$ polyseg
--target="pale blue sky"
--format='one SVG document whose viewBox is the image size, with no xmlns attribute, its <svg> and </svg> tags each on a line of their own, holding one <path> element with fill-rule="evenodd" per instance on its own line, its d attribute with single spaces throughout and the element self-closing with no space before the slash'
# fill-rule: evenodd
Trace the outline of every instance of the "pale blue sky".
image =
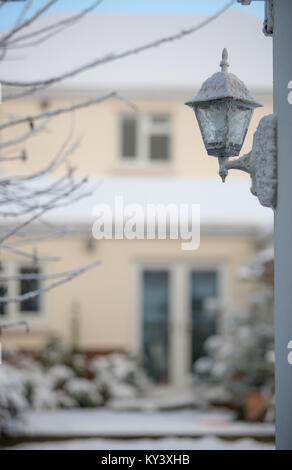
<svg viewBox="0 0 292 470">
<path fill-rule="evenodd" d="M 211 14 L 226 4 L 228 0 L 105 0 L 97 7 L 96 11 L 105 12 L 133 13 L 178 14 Z M 0 29 L 7 28 L 16 19 L 24 4 L 24 1 L 15 1 L 17 2 L 8 3 L 0 9 Z M 59 0 L 55 6 L 51 7 L 49 11 L 56 11 L 75 12 L 86 6 L 91 4 L 94 0 Z M 244 11 L 262 18 L 264 10 L 264 1 L 257 1 L 248 6 L 244 6 L 237 4 L 233 7 Z M 46 2 L 45 0 L 34 0 L 33 6 L 30 11 L 31 12 Z"/>
</svg>

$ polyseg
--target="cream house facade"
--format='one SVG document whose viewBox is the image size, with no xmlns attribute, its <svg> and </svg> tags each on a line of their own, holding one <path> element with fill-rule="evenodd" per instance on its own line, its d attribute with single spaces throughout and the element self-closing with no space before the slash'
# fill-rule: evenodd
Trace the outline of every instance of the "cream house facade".
<svg viewBox="0 0 292 470">
<path fill-rule="evenodd" d="M 192 96 L 200 84 L 201 76 L 193 69 L 194 88 L 177 76 L 171 81 L 167 70 L 160 76 L 159 57 L 165 59 L 161 48 L 159 56 L 151 57 L 149 51 L 145 62 L 120 64 L 113 79 L 113 68 L 99 76 L 95 71 L 96 87 L 91 74 L 80 83 L 70 82 L 68 86 L 56 87 L 20 101 L 3 101 L 1 113 L 33 115 L 48 110 L 71 105 L 103 93 L 106 84 L 120 93 L 126 100 L 111 99 L 56 118 L 48 123 L 47 130 L 37 134 L 25 145 L 28 161 L 2 164 L 1 173 L 28 174 L 42 169 L 60 149 L 68 136 L 83 136 L 82 142 L 70 159 L 72 166 L 77 165 L 77 175 L 89 175 L 89 183 L 98 186 L 93 195 L 71 206 L 52 212 L 45 217 L 56 226 L 66 225 L 74 228 L 74 233 L 25 247 L 28 252 L 37 246 L 38 252 L 49 256 L 61 255 L 60 261 L 40 263 L 36 266 L 15 255 L 3 253 L 1 260 L 2 272 L 11 273 L 37 271 L 44 273 L 62 271 L 89 263 L 96 258 L 101 258 L 101 265 L 74 280 L 31 301 L 3 305 L 0 318 L 29 320 L 32 329 L 28 335 L 19 330 L 7 331 L 2 343 L 36 351 L 43 346 L 50 335 L 57 334 L 80 350 L 101 353 L 124 350 L 141 358 L 147 371 L 158 384 L 168 383 L 178 386 L 186 384 L 194 361 L 203 354 L 203 342 L 210 335 L 223 330 L 233 310 L 248 308 L 248 296 L 257 286 L 249 282 L 241 283 L 237 271 L 260 249 L 261 235 L 272 228 L 271 210 L 262 208 L 249 191 L 249 182 L 246 176 L 232 172 L 224 186 L 218 176 L 217 159 L 207 156 L 194 115 L 183 103 Z M 149 203 L 168 204 L 172 203 L 201 204 L 201 238 L 199 248 L 190 252 L 181 249 L 181 239 L 149 240 L 95 240 L 92 236 L 92 208 L 97 202 L 113 206 L 116 195 L 122 195 L 127 203 L 137 203 L 144 207 Z M 255 70 L 256 56 L 246 77 L 242 77 L 263 107 L 255 110 L 242 152 L 251 148 L 253 133 L 261 117 L 272 112 L 272 98 L 269 89 L 269 76 L 261 80 Z M 213 39 L 229 27 L 234 31 L 234 21 L 247 21 L 253 35 L 258 29 L 258 23 L 233 12 L 211 29 Z M 12 296 L 41 286 L 15 281 L 4 286 Z M 92 15 L 81 31 L 89 31 L 90 26 L 105 23 L 99 16 Z M 244 55 L 248 51 L 239 40 L 232 38 L 231 49 Z M 2 142 L 26 131 L 26 126 L 18 126 L 17 131 L 2 133 Z M 211 38 L 210 50 L 217 49 L 218 60 L 212 64 L 213 72 L 217 70 L 221 50 Z M 176 22 L 163 18 L 163 32 L 155 32 L 165 35 Z M 30 228 L 33 234 L 47 233 L 36 224 Z M 196 18 L 179 18 L 179 24 L 197 22 Z M 198 53 L 196 60 L 204 64 L 205 58 Z M 271 49 L 263 49 L 263 56 L 268 57 Z M 147 72 L 149 61 L 152 65 L 151 78 Z M 180 49 L 185 54 L 186 45 L 180 44 Z M 152 79 L 156 72 L 159 76 L 156 83 Z M 124 67 L 134 70 L 134 77 Z M 56 175 L 63 171 L 63 167 L 56 169 Z M 140 18 L 141 29 L 146 20 Z M 135 112 L 127 101 L 135 104 Z M 107 17 L 107 22 L 118 20 Z M 159 23 L 155 17 L 154 26 Z M 15 71 L 12 65 L 10 75 Z"/>
</svg>

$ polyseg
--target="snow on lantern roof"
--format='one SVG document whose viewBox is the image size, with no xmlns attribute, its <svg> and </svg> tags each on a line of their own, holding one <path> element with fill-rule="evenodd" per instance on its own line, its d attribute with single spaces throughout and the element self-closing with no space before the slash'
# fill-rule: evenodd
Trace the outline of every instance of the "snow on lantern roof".
<svg viewBox="0 0 292 470">
<path fill-rule="evenodd" d="M 222 55 L 222 59 L 220 63 L 221 71 L 215 73 L 204 82 L 196 96 L 189 102 L 186 104 L 190 104 L 213 100 L 228 98 L 244 102 L 255 107 L 263 106 L 253 98 L 245 85 L 236 75 L 228 72 L 228 56 L 227 49 L 223 49 Z"/>
</svg>

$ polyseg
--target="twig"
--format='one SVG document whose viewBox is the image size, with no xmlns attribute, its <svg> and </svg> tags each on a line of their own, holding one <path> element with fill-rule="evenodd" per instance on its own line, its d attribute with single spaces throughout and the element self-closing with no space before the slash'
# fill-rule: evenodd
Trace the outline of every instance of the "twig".
<svg viewBox="0 0 292 470">
<path fill-rule="evenodd" d="M 8 156 L 0 157 L 0 162 L 8 161 L 12 161 L 21 160 L 23 161 L 27 159 L 28 158 L 26 153 L 23 151 L 21 154 L 13 156 Z"/>
<path fill-rule="evenodd" d="M 62 272 L 51 273 L 47 274 L 41 273 L 31 273 L 19 274 L 3 276 L 0 275 L 0 282 L 6 281 L 25 280 L 38 280 L 43 281 L 53 279 L 57 279 L 63 277 L 67 277 L 73 273 L 71 272 L 76 272 L 76 269 L 72 270 L 71 268 L 71 270 L 67 270 Z"/>
<path fill-rule="evenodd" d="M 33 298 L 42 294 L 69 281 L 91 269 L 95 267 L 101 263 L 101 260 L 96 260 L 91 263 L 78 268 L 76 270 L 72 270 L 70 274 L 63 279 L 62 279 L 50 284 L 51 285 L 41 287 L 37 290 L 28 292 L 24 294 L 13 297 L 0 297 L 0 303 L 21 302 Z"/>
<path fill-rule="evenodd" d="M 15 227 L 12 228 L 1 237 L 0 238 L 0 245 L 8 238 L 15 234 L 20 230 L 35 220 L 39 218 L 46 212 L 53 209 L 57 201 L 61 199 L 62 197 L 67 196 L 72 193 L 72 189 L 70 187 L 70 191 L 60 196 L 58 196 L 50 201 L 47 206 L 46 206 L 35 214 L 30 217 Z M 85 183 L 87 182 L 87 178 L 83 178 L 80 183 L 76 185 L 73 189 L 74 191 L 79 188 Z"/>
<path fill-rule="evenodd" d="M 1 249 L 7 250 L 12 252 L 13 253 L 30 259 L 34 261 L 34 262 L 45 261 L 47 262 L 52 261 L 59 261 L 61 258 L 58 256 L 53 256 L 39 255 L 36 253 L 29 253 L 9 245 L 3 244 L 1 244 Z"/>
<path fill-rule="evenodd" d="M 52 234 L 35 237 L 27 238 L 10 243 L 10 246 L 17 246 L 30 245 L 34 243 L 38 243 L 48 241 L 52 239 L 53 238 L 55 239 L 69 234 L 76 233 L 78 232 L 72 228 L 73 229 L 67 228 L 66 229 L 56 230 Z"/>
<path fill-rule="evenodd" d="M 29 325 L 27 321 L 21 320 L 17 320 L 19 321 L 15 321 L 0 323 L 0 337 L 2 333 L 2 329 L 5 329 L 14 327 L 23 325 L 25 327 L 27 334 L 29 331 Z"/>
<path fill-rule="evenodd" d="M 24 141 L 35 135 L 39 132 L 45 129 L 49 120 L 50 119 L 47 119 L 38 126 L 35 126 L 26 133 L 25 133 L 18 137 L 6 141 L 0 142 L 0 149 L 5 148 L 12 145 L 16 145 L 23 142 Z"/>
<path fill-rule="evenodd" d="M 29 87 L 29 89 L 24 92 L 22 91 L 18 93 L 12 94 L 5 97 L 6 100 L 15 98 L 36 92 L 58 82 L 68 79 L 89 69 L 133 55 L 138 54 L 147 50 L 161 46 L 161 45 L 181 39 L 189 35 L 194 33 L 216 19 L 234 4 L 235 0 L 231 0 L 223 7 L 214 14 L 210 16 L 198 24 L 190 28 L 181 31 L 177 33 L 128 50 L 120 53 L 108 55 L 104 57 L 96 59 L 90 62 L 65 73 L 48 79 L 24 82 L 17 81 L 1 80 L 0 81 L 3 85 L 17 87 Z"/>
<path fill-rule="evenodd" d="M 45 118 L 51 118 L 51 117 L 70 112 L 95 104 L 99 103 L 113 97 L 117 97 L 120 99 L 122 98 L 115 92 L 111 92 L 99 97 L 81 102 L 73 105 L 61 108 L 56 109 L 38 114 L 30 115 L 10 121 L 0 125 L 0 130 L 2 130 L 9 127 L 28 122 L 29 123 L 33 123 L 37 120 Z"/>
<path fill-rule="evenodd" d="M 103 0 L 98 0 L 83 10 L 74 15 L 45 27 L 27 34 L 21 35 L 15 38 L 8 42 L 9 49 L 14 43 L 22 42 L 21 46 L 17 47 L 25 48 L 31 46 L 38 45 L 53 36 L 63 31 L 64 29 L 73 25 L 94 9 L 101 4 Z M 42 38 L 38 37 L 35 42 L 27 44 L 23 43 L 26 40 L 43 34 L 49 31 L 49 34 Z"/>
<path fill-rule="evenodd" d="M 19 25 L 18 25 L 10 30 L 6 35 L 1 38 L 0 39 L 0 46 L 4 43 L 11 37 L 17 33 L 19 31 L 24 28 L 28 26 L 32 23 L 38 18 L 49 8 L 59 0 L 50 0 L 50 1 L 46 3 L 43 7 L 36 11 L 34 15 L 33 15 L 28 19 Z"/>
</svg>

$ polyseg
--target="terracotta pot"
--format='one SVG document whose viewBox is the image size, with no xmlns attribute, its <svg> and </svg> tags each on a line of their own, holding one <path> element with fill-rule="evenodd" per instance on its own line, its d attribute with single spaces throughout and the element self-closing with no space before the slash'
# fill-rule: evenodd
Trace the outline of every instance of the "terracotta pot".
<svg viewBox="0 0 292 470">
<path fill-rule="evenodd" d="M 249 421 L 261 421 L 264 417 L 265 413 L 270 402 L 270 397 L 264 394 L 259 390 L 251 392 L 246 395 L 244 401 L 244 418 Z"/>
</svg>

